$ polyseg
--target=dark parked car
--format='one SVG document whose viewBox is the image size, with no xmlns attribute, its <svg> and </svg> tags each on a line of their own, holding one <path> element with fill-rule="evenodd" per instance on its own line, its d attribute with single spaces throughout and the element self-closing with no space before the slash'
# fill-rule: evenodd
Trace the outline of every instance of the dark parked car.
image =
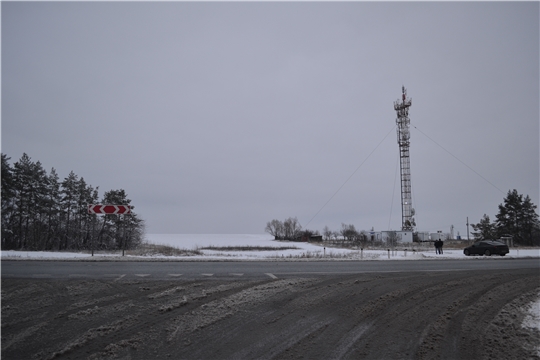
<svg viewBox="0 0 540 360">
<path fill-rule="evenodd" d="M 507 245 L 499 241 L 491 240 L 484 240 L 473 243 L 474 244 L 464 249 L 463 251 L 466 256 L 473 255 L 484 255 L 489 256 L 495 254 L 503 256 L 508 253 L 509 253 L 509 249 Z"/>
</svg>

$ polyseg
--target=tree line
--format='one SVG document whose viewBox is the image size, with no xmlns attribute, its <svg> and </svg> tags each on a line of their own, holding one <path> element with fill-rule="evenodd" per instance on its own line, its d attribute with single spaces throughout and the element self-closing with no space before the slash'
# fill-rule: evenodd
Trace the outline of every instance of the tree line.
<svg viewBox="0 0 540 360">
<path fill-rule="evenodd" d="M 373 235 L 364 230 L 357 230 L 353 224 L 349 224 L 341 223 L 341 228 L 338 230 L 331 230 L 327 225 L 323 229 L 322 233 L 324 241 L 337 241 L 339 240 L 347 242 L 352 245 L 364 247 L 369 246 L 381 246 L 385 245 L 390 246 L 396 246 L 400 240 L 400 235 L 395 231 L 386 231 L 387 235 L 384 240 Z"/>
<path fill-rule="evenodd" d="M 478 224 L 471 224 L 474 231 L 472 233 L 475 239 L 499 239 L 503 237 L 512 237 L 515 245 L 540 246 L 540 227 L 539 216 L 536 211 L 537 207 L 528 196 L 524 196 L 515 189 L 510 191 L 499 206 L 499 211 L 494 222 L 485 214 Z M 291 217 L 282 222 L 275 219 L 267 223 L 265 231 L 273 236 L 277 240 L 296 240 L 304 238 L 310 239 L 311 235 L 319 235 L 319 231 L 303 230 L 296 217 Z M 325 241 L 344 241 L 361 246 L 382 244 L 381 240 L 368 235 L 365 231 L 358 231 L 354 225 L 342 223 L 340 230 L 332 230 L 326 225 L 322 232 L 322 236 Z M 397 244 L 399 237 L 396 232 L 388 231 L 386 242 L 391 245 Z"/>
<path fill-rule="evenodd" d="M 485 214 L 478 224 L 471 224 L 474 231 L 472 233 L 475 239 L 479 240 L 486 239 L 498 239 L 504 237 L 512 237 L 515 244 L 527 246 L 536 246 L 540 245 L 540 226 L 539 217 L 536 211 L 537 207 L 531 200 L 528 195 L 524 196 L 515 189 L 508 192 L 502 203 L 498 207 L 498 212 L 494 221 L 490 220 L 489 216 Z"/>
<path fill-rule="evenodd" d="M 326 226 L 323 230 L 322 237 L 318 230 L 303 229 L 296 217 L 290 217 L 283 221 L 275 219 L 268 222 L 264 230 L 271 235 L 277 240 L 301 240 L 306 241 L 313 240 L 312 236 L 316 235 L 325 241 L 340 240 L 354 244 L 365 246 L 368 242 L 373 242 L 373 239 L 370 238 L 365 231 L 357 231 L 354 225 L 341 223 L 341 230 L 333 231 Z"/>
<path fill-rule="evenodd" d="M 303 235 L 302 231 L 302 227 L 296 218 L 290 217 L 283 222 L 275 219 L 267 223 L 265 230 L 277 240 L 295 240 Z"/>
<path fill-rule="evenodd" d="M 269 233 L 270 235 L 274 236 L 275 240 L 306 241 L 317 241 L 316 239 L 327 241 L 338 241 L 352 245 L 365 247 L 368 245 L 374 246 L 387 245 L 396 245 L 399 240 L 396 232 L 389 232 L 388 238 L 385 243 L 380 239 L 376 239 L 365 231 L 358 231 L 353 224 L 341 223 L 341 229 L 332 231 L 328 226 L 324 227 L 322 234 L 317 230 L 303 229 L 296 217 L 290 217 L 283 221 L 275 219 L 268 222 L 265 228 L 265 232 Z"/>
<path fill-rule="evenodd" d="M 137 247 L 142 241 L 144 234 L 144 221 L 132 212 L 129 216 L 88 214 L 88 205 L 101 203 L 105 204 L 130 205 L 131 201 L 123 189 L 106 191 L 99 202 L 98 187 L 93 187 L 72 171 L 62 181 L 53 167 L 48 174 L 39 161 L 35 162 L 25 153 L 18 161 L 11 165 L 6 154 L 1 154 L 2 163 L 1 174 L 1 250 L 17 249 L 36 250 L 126 249 Z"/>
</svg>

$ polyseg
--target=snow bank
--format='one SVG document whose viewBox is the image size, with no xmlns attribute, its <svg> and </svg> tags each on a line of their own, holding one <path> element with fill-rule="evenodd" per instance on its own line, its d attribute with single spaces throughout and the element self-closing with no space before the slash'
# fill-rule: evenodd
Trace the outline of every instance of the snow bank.
<svg viewBox="0 0 540 360">
<path fill-rule="evenodd" d="M 538 294 L 538 299 L 534 302 L 530 303 L 526 310 L 526 315 L 522 324 L 524 327 L 535 328 L 540 332 L 540 291 Z M 540 348 L 538 350 L 540 353 Z"/>
</svg>

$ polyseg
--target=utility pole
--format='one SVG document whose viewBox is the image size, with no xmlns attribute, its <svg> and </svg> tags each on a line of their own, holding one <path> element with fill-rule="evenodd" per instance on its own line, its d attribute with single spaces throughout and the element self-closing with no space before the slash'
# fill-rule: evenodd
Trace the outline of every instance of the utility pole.
<svg viewBox="0 0 540 360">
<path fill-rule="evenodd" d="M 466 222 L 467 228 L 467 240 L 469 243 L 469 221 L 467 216 L 467 224 Z"/>
<path fill-rule="evenodd" d="M 400 154 L 401 195 L 402 215 L 402 231 L 413 231 L 416 225 L 414 217 L 415 211 L 412 205 L 412 189 L 411 182 L 410 159 L 409 149 L 410 143 L 410 120 L 408 116 L 409 107 L 412 105 L 412 100 L 407 97 L 407 92 L 404 86 L 402 88 L 402 99 L 394 102 L 394 108 L 397 113 L 396 123 L 397 127 L 397 138 Z"/>
</svg>

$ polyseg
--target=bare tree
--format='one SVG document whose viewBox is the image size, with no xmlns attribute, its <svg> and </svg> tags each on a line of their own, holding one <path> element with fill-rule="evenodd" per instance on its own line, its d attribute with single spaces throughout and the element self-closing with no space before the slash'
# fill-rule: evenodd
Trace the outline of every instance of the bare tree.
<svg viewBox="0 0 540 360">
<path fill-rule="evenodd" d="M 299 234 L 302 228 L 298 221 L 299 220 L 295 217 L 296 218 L 289 217 L 289 218 L 285 220 L 283 224 L 284 232 L 284 239 L 289 240 L 294 240 Z"/>
<path fill-rule="evenodd" d="M 327 225 L 323 228 L 323 232 L 324 240 L 328 241 L 331 240 L 332 236 L 332 232 Z"/>
<path fill-rule="evenodd" d="M 368 236 L 365 231 L 361 231 L 358 235 L 358 241 L 362 247 L 363 248 L 365 248 L 367 244 L 368 238 Z"/>
<path fill-rule="evenodd" d="M 348 241 L 353 241 L 356 237 L 358 234 L 357 230 L 356 230 L 354 225 L 350 224 L 349 225 L 342 223 L 342 227 L 340 232 L 344 239 Z"/>
<path fill-rule="evenodd" d="M 265 231 L 266 232 L 273 236 L 277 240 L 283 239 L 284 233 L 284 226 L 282 222 L 276 219 L 273 220 L 269 222 L 268 222 L 266 226 Z"/>
<path fill-rule="evenodd" d="M 400 240 L 401 240 L 401 236 L 395 231 L 388 231 L 386 241 L 387 239 L 387 245 L 391 247 L 395 247 Z"/>
</svg>

